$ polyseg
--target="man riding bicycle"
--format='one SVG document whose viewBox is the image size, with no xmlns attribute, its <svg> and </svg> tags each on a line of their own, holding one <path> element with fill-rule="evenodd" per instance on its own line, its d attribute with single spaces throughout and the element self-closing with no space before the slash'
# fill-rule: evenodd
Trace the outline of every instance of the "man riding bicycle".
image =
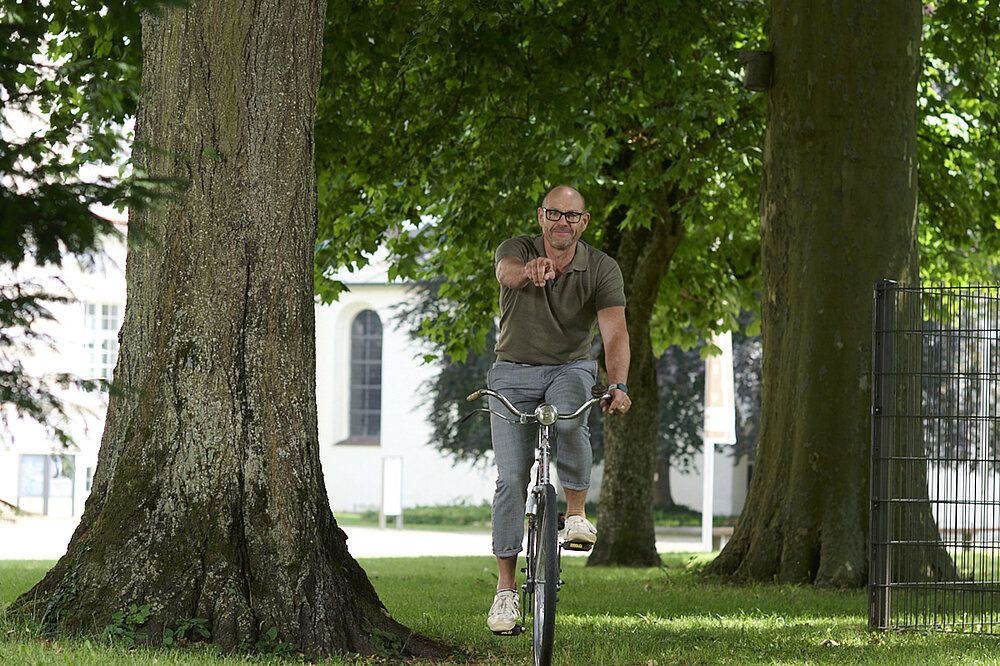
<svg viewBox="0 0 1000 666">
<path fill-rule="evenodd" d="M 530 412 L 543 401 L 555 405 L 560 413 L 572 412 L 590 397 L 590 390 L 597 380 L 597 363 L 589 357 L 595 322 L 602 337 L 611 399 L 601 406 L 609 414 L 625 414 L 631 405 L 626 386 L 630 357 L 622 273 L 614 259 L 580 240 L 590 218 L 582 195 L 572 187 L 560 186 L 549 191 L 536 213 L 542 235 L 514 237 L 501 244 L 495 254 L 497 279 L 500 284 L 500 325 L 495 364 L 488 374 L 488 386 L 509 398 L 521 411 Z M 516 565 L 524 535 L 524 510 L 535 445 L 535 432 L 493 416 L 490 423 L 497 470 L 497 479 L 492 511 L 493 551 L 497 558 L 499 576 L 496 595 L 488 616 L 488 627 L 496 633 L 512 630 L 520 616 L 515 585 Z M 555 455 L 558 474 L 568 506 L 562 540 L 590 544 L 596 543 L 596 529 L 586 518 L 585 503 L 590 481 L 592 453 L 586 418 L 558 421 Z"/>
</svg>

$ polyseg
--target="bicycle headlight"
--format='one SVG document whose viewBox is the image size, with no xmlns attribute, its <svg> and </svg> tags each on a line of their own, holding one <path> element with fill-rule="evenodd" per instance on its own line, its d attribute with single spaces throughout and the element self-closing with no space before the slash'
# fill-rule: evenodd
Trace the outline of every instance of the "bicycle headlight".
<svg viewBox="0 0 1000 666">
<path fill-rule="evenodd" d="M 535 411 L 535 417 L 540 424 L 547 425 L 553 425 L 558 419 L 558 411 L 555 406 L 548 404 L 544 404 L 537 407 Z"/>
</svg>

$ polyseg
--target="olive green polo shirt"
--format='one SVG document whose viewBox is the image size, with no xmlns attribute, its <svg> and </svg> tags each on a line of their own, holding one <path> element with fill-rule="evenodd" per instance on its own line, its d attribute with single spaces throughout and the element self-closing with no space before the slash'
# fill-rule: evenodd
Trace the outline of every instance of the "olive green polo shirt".
<svg viewBox="0 0 1000 666">
<path fill-rule="evenodd" d="M 579 240 L 573 260 L 562 275 L 540 287 L 531 283 L 520 289 L 511 289 L 501 285 L 499 298 L 501 315 L 498 340 L 495 349 L 497 360 L 536 365 L 559 365 L 579 360 L 589 359 L 598 311 L 605 308 L 625 305 L 624 286 L 621 270 L 611 257 Z M 511 255 L 524 262 L 545 255 L 543 236 L 518 236 L 503 242 L 496 251 L 495 262 Z"/>
</svg>

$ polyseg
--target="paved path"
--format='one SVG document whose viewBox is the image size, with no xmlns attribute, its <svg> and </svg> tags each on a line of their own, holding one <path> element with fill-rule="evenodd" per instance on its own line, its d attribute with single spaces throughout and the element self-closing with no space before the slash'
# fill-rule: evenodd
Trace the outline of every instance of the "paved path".
<svg viewBox="0 0 1000 666">
<path fill-rule="evenodd" d="M 348 549 L 355 558 L 460 555 L 489 555 L 491 551 L 491 538 L 489 532 L 445 532 L 439 531 L 351 526 L 343 528 L 348 535 Z M 64 552 L 79 518 L 21 518 L 12 521 L 0 520 L 0 560 L 21 559 L 58 559 Z M 657 548 L 659 552 L 701 551 L 700 537 L 696 535 L 657 533 Z"/>
</svg>

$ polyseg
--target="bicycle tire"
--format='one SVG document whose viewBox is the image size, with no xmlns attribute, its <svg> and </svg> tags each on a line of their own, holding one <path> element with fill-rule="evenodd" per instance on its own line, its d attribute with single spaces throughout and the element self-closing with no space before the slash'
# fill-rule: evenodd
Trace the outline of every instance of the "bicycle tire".
<svg viewBox="0 0 1000 666">
<path fill-rule="evenodd" d="M 535 666 L 550 666 L 554 640 L 555 618 L 555 611 L 560 572 L 559 565 L 556 491 L 551 484 L 546 484 L 538 498 L 536 539 L 533 550 L 534 560 L 533 567 L 535 579 L 533 601 L 533 650 Z"/>
</svg>

